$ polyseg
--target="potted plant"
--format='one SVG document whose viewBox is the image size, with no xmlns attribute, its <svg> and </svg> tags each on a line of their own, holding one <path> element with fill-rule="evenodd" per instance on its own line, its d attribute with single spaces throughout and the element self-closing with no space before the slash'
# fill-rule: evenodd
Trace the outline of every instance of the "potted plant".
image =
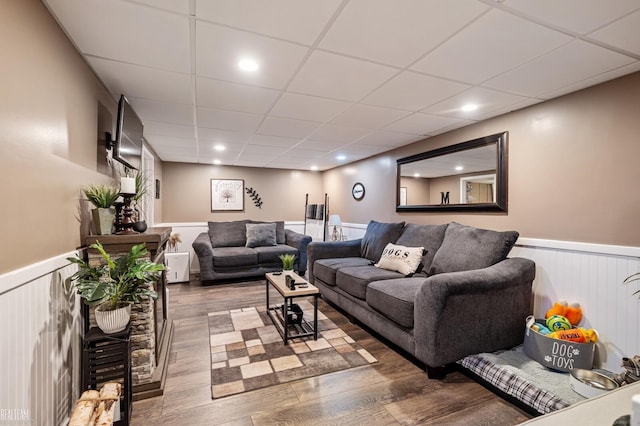
<svg viewBox="0 0 640 426">
<path fill-rule="evenodd" d="M 293 270 L 294 262 L 296 258 L 296 255 L 292 254 L 282 254 L 278 257 L 282 260 L 283 270 L 287 271 L 288 269 L 289 271 Z"/>
<path fill-rule="evenodd" d="M 143 197 L 146 195 L 148 186 L 148 178 L 146 173 L 140 171 L 135 174 L 135 190 L 136 192 L 132 199 L 134 205 L 135 215 L 135 221 L 133 227 L 134 230 L 141 233 L 146 231 L 147 225 L 145 221 L 145 217 L 143 205 Z"/>
<path fill-rule="evenodd" d="M 115 217 L 115 210 L 111 207 L 119 196 L 120 191 L 118 186 L 107 184 L 101 184 L 99 185 L 90 185 L 82 189 L 83 192 L 91 204 L 95 207 L 92 211 L 92 221 L 97 235 L 110 235 Z"/>
<path fill-rule="evenodd" d="M 123 330 L 129 322 L 131 303 L 139 303 L 149 298 L 156 299 L 157 295 L 151 284 L 159 279 L 161 271 L 165 269 L 164 265 L 155 263 L 146 258 L 147 250 L 144 243 L 132 247 L 130 251 L 115 260 L 111 258 L 100 243 L 96 243 L 89 246 L 99 252 L 104 262 L 98 265 L 92 266 L 79 257 L 66 259 L 75 264 L 80 268 L 71 278 L 74 282 L 77 293 L 88 305 L 96 307 L 95 312 L 96 321 L 101 330 L 107 333 L 115 333 Z"/>
</svg>

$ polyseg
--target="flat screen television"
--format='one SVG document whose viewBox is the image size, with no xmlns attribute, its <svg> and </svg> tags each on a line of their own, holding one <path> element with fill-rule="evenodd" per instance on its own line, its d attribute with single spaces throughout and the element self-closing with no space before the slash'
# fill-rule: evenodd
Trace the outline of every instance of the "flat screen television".
<svg viewBox="0 0 640 426">
<path fill-rule="evenodd" d="M 118 106 L 116 137 L 114 147 L 113 158 L 129 168 L 139 170 L 141 166 L 141 161 L 143 141 L 143 123 L 130 104 L 124 95 L 121 95 Z"/>
</svg>

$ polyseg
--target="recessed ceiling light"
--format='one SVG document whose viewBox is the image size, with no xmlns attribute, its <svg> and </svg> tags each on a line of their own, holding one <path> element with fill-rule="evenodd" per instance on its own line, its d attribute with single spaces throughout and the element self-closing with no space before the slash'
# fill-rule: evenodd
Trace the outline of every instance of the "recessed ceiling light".
<svg viewBox="0 0 640 426">
<path fill-rule="evenodd" d="M 418 173 L 414 173 L 414 175 L 412 176 L 416 177 L 420 177 L 420 174 Z"/>
<path fill-rule="evenodd" d="M 461 109 L 462 111 L 469 112 L 478 109 L 478 105 L 476 104 L 465 104 Z"/>
<path fill-rule="evenodd" d="M 346 155 L 345 155 L 339 154 L 341 155 L 337 155 L 336 158 L 338 161 L 342 161 L 346 160 Z"/>
<path fill-rule="evenodd" d="M 313 164 L 310 168 L 310 170 L 315 171 L 319 170 L 318 169 L 318 166 L 314 165 Z"/>
<path fill-rule="evenodd" d="M 455 169 L 457 171 L 461 171 L 465 168 L 462 166 L 456 166 Z"/>
<path fill-rule="evenodd" d="M 217 159 L 215 160 L 213 160 L 213 164 L 216 165 L 220 165 L 222 163 L 221 160 Z"/>
<path fill-rule="evenodd" d="M 219 151 L 223 151 L 227 148 L 223 145 L 217 144 L 219 145 L 215 145 L 214 148 L 215 150 L 221 152 Z"/>
<path fill-rule="evenodd" d="M 238 65 L 241 70 L 251 72 L 258 70 L 259 66 L 257 62 L 255 60 L 248 58 L 244 58 L 238 62 Z"/>
</svg>

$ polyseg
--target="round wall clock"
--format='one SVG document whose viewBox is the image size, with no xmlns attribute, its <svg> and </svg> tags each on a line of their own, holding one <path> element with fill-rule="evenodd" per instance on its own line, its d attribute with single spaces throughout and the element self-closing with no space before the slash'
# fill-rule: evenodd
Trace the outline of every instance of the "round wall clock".
<svg viewBox="0 0 640 426">
<path fill-rule="evenodd" d="M 359 182 L 358 182 L 353 185 L 352 190 L 352 195 L 355 200 L 359 201 L 363 199 L 365 195 L 365 188 L 363 184 Z"/>
</svg>

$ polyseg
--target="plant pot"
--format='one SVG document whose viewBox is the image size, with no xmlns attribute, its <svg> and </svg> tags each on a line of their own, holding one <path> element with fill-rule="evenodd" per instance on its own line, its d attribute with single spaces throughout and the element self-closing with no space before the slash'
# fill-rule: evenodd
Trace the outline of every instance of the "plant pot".
<svg viewBox="0 0 640 426">
<path fill-rule="evenodd" d="M 96 235 L 109 235 L 112 233 L 112 229 L 115 217 L 115 210 L 110 208 L 97 208 L 92 210 L 92 220 Z"/>
<path fill-rule="evenodd" d="M 95 317 L 97 325 L 103 332 L 108 334 L 120 332 L 125 329 L 130 319 L 131 309 L 131 305 L 126 305 L 126 306 L 112 310 L 103 310 L 102 306 L 95 307 Z"/>
<path fill-rule="evenodd" d="M 147 225 L 145 221 L 139 221 L 134 223 L 132 228 L 135 232 L 142 233 L 146 231 L 147 229 Z"/>
</svg>

